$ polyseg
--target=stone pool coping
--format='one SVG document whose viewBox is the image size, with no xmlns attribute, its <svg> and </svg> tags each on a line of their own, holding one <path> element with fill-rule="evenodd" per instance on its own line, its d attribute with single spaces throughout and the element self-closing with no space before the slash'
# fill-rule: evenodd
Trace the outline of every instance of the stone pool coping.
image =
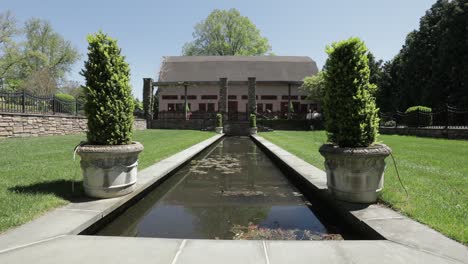
<svg viewBox="0 0 468 264">
<path fill-rule="evenodd" d="M 379 204 L 373 204 L 366 206 L 334 200 L 327 190 L 327 180 L 326 173 L 260 136 L 256 135 L 252 135 L 253 140 L 272 156 L 293 172 L 311 185 L 311 189 L 318 195 L 332 203 L 332 205 L 344 215 L 348 214 L 350 217 L 354 217 L 353 221 L 357 221 L 378 233 L 386 240 L 419 250 L 419 251 L 426 252 L 446 258 L 463 262 L 468 261 L 468 250 L 466 246 L 451 239 L 436 231 L 389 208 Z"/>
<path fill-rule="evenodd" d="M 8 231 L 0 235 L 0 252 L 13 248 L 20 247 L 65 235 L 76 235 L 82 232 L 117 209 L 122 205 L 135 198 L 143 192 L 156 184 L 165 177 L 208 147 L 225 135 L 217 134 L 209 138 L 152 165 L 138 172 L 138 178 L 135 191 L 127 195 L 115 198 L 107 199 L 91 199 L 85 198 L 81 201 L 71 203 L 48 212 L 42 216 L 34 220 L 23 225 Z"/>
<path fill-rule="evenodd" d="M 466 249 L 463 245 L 459 244 L 420 224 L 402 233 L 412 221 L 390 210 L 383 215 L 380 207 L 371 206 L 360 210 L 343 209 L 354 213 L 358 218 L 371 223 L 387 240 L 327 241 L 240 241 L 218 240 L 177 239 L 90 236 L 77 235 L 137 195 L 133 193 L 124 197 L 101 200 L 91 200 L 71 204 L 57 209 L 31 222 L 0 235 L 0 263 L 94 263 L 208 263 L 380 263 L 464 263 L 468 257 Z M 223 135 L 217 135 L 140 171 L 137 192 L 141 193 L 155 184 L 201 151 L 220 139 Z M 323 180 L 324 173 L 316 168 L 258 136 L 253 136 L 254 140 L 279 156 L 284 163 L 294 165 L 294 170 L 302 174 L 317 189 L 325 189 L 327 184 Z M 386 221 L 391 219 L 396 220 L 407 219 L 405 222 L 391 224 Z M 428 246 L 431 242 L 436 244 L 438 248 Z M 341 204 L 341 208 L 347 208 L 345 204 Z"/>
</svg>

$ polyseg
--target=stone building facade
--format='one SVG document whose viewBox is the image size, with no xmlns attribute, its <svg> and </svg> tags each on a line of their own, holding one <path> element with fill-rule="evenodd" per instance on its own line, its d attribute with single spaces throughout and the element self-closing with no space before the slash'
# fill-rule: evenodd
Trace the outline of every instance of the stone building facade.
<svg viewBox="0 0 468 264">
<path fill-rule="evenodd" d="M 320 106 L 315 102 L 307 99 L 306 95 L 300 88 L 300 83 L 306 77 L 316 74 L 318 70 L 315 62 L 308 57 L 281 56 L 174 56 L 164 58 L 159 76 L 158 82 L 179 83 L 187 82 L 198 83 L 187 87 L 176 85 L 161 86 L 157 88 L 160 112 L 185 112 L 185 92 L 187 96 L 187 103 L 191 112 L 217 112 L 221 109 L 219 104 L 221 100 L 220 85 L 214 83 L 226 78 L 228 83 L 227 100 L 227 112 L 248 112 L 248 79 L 254 77 L 256 81 L 256 109 L 257 113 L 272 112 L 279 112 L 286 113 L 291 105 L 295 113 L 305 113 L 308 109 L 319 110 Z"/>
</svg>

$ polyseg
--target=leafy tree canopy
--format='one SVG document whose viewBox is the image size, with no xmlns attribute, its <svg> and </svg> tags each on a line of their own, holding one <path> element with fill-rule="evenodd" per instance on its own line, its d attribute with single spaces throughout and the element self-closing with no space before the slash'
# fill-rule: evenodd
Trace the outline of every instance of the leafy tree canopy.
<svg viewBox="0 0 468 264">
<path fill-rule="evenodd" d="M 324 75 L 322 71 L 321 71 L 315 75 L 304 78 L 301 88 L 303 90 L 308 94 L 308 99 L 318 102 L 321 105 L 323 105 L 324 90 L 325 88 Z"/>
<path fill-rule="evenodd" d="M 394 59 L 386 63 L 383 67 L 382 79 L 379 84 L 380 89 L 377 100 L 382 110 L 387 111 L 402 110 L 414 105 L 425 105 L 433 107 L 439 107 L 447 104 L 462 106 L 468 105 L 468 56 L 468 5 L 466 0 L 438 0 L 426 13 L 420 20 L 419 29 L 411 32 L 407 35 L 405 43 Z"/>
<path fill-rule="evenodd" d="M 64 80 L 66 74 L 71 70 L 71 66 L 78 60 L 80 56 L 76 48 L 73 47 L 70 42 L 64 39 L 61 35 L 54 31 L 50 23 L 44 20 L 33 18 L 28 20 L 25 24 L 23 28 L 18 28 L 16 21 L 9 11 L 0 14 L 0 78 L 4 78 L 5 88 L 12 90 L 22 88 L 43 94 L 48 93 L 54 93 L 57 88 L 58 84 Z M 40 82 L 41 85 L 33 87 L 35 82 Z M 19 39 L 23 41 L 16 41 Z"/>
<path fill-rule="evenodd" d="M 188 56 L 210 55 L 223 56 L 238 56 L 261 55 L 267 54 L 272 50 L 266 38 L 261 36 L 260 32 L 254 24 L 247 17 L 241 16 L 238 10 L 234 9 L 228 10 L 215 10 L 204 20 L 195 26 L 193 36 L 194 40 L 183 45 L 183 55 Z"/>
<path fill-rule="evenodd" d="M 77 50 L 73 48 L 70 42 L 65 40 L 62 36 L 54 31 L 51 25 L 48 21 L 33 18 L 26 22 L 24 30 L 26 37 L 26 41 L 24 44 L 24 51 L 25 58 L 22 66 L 23 74 L 28 75 L 31 73 L 45 68 L 49 70 L 54 77 L 58 79 L 63 77 L 66 72 L 70 71 L 71 67 L 79 58 L 79 54 Z"/>
</svg>

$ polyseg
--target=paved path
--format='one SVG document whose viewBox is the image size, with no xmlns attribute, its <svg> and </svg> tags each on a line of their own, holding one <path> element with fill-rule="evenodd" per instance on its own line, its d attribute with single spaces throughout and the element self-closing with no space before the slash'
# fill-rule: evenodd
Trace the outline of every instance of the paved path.
<svg viewBox="0 0 468 264">
<path fill-rule="evenodd" d="M 425 252 L 390 241 L 252 241 L 208 240 L 184 240 L 149 238 L 111 237 L 87 236 L 65 236 L 0 253 L 0 263 L 4 264 L 17 263 L 33 263 L 37 264 L 74 263 L 80 264 L 99 263 L 167 263 L 200 264 L 221 263 L 225 264 L 236 263 L 244 264 L 251 263 L 279 264 L 284 263 L 304 264 L 323 263 L 364 263 L 375 264 L 422 263 L 426 264 L 435 263 L 461 263 L 459 262 Z"/>
</svg>

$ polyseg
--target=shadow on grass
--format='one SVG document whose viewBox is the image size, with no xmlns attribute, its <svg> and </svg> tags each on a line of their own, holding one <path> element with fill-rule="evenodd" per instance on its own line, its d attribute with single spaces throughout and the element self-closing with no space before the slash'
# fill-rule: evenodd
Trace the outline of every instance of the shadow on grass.
<svg viewBox="0 0 468 264">
<path fill-rule="evenodd" d="M 18 194 L 51 194 L 69 201 L 75 203 L 86 202 L 94 200 L 86 197 L 84 193 L 82 181 L 64 180 L 54 180 L 56 181 L 42 182 L 29 185 L 20 185 L 8 188 L 9 191 Z"/>
</svg>

